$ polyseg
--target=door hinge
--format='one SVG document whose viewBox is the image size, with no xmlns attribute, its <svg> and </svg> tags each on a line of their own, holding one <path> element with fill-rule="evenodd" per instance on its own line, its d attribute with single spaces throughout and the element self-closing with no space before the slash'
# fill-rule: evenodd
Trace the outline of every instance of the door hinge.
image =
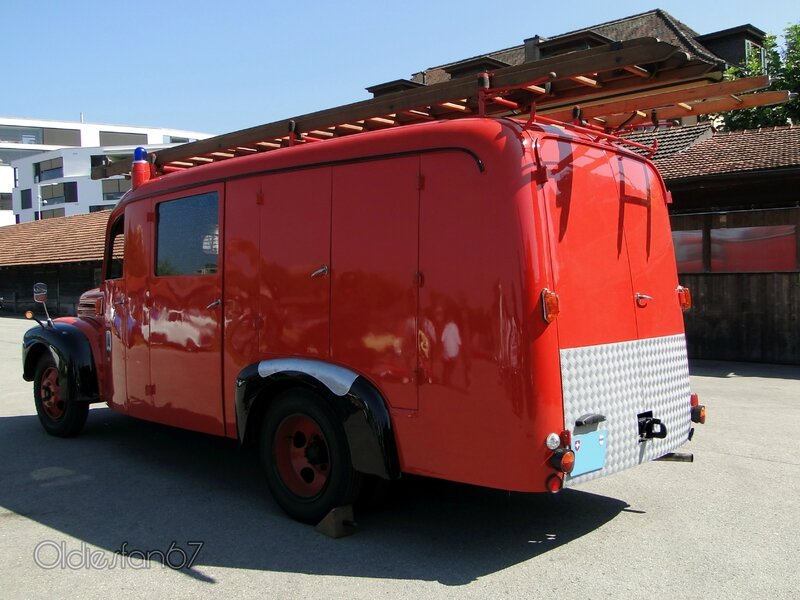
<svg viewBox="0 0 800 600">
<path fill-rule="evenodd" d="M 416 271 L 414 277 L 415 283 L 417 287 L 421 287 L 420 288 L 424 286 L 424 276 L 423 272 L 419 271 Z"/>
<path fill-rule="evenodd" d="M 155 385 L 153 384 L 146 384 L 145 387 L 145 395 L 150 396 L 154 396 L 155 394 Z"/>
<path fill-rule="evenodd" d="M 422 191 L 423 190 L 425 189 L 425 176 L 421 174 L 419 175 L 418 184 L 418 190 Z"/>
</svg>

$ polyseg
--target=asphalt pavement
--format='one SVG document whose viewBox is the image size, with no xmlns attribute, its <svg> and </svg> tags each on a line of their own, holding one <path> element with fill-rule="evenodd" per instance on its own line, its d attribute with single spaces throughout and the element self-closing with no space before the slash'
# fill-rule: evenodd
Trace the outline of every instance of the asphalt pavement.
<svg viewBox="0 0 800 600">
<path fill-rule="evenodd" d="M 233 442 L 131 419 L 99 406 L 92 409 L 84 433 L 71 440 L 46 436 L 35 415 L 30 384 L 21 379 L 20 340 L 31 321 L 0 317 L 0 598 L 104 597 L 429 598 L 800 598 L 794 574 L 800 549 L 800 434 L 800 367 L 710 362 L 692 363 L 692 386 L 708 409 L 708 421 L 681 450 L 695 453 L 694 464 L 653 462 L 555 495 L 516 494 L 421 478 L 403 478 L 384 507 L 357 515 L 358 534 L 335 541 L 287 518 L 270 498 L 255 458 L 241 451 Z"/>
</svg>

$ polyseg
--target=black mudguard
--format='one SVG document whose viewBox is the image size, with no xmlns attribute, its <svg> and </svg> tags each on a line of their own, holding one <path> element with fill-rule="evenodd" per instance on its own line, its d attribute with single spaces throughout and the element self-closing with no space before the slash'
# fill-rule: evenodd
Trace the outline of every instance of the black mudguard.
<svg viewBox="0 0 800 600">
<path fill-rule="evenodd" d="M 22 350 L 23 378 L 27 381 L 33 381 L 37 365 L 42 355 L 48 352 L 53 356 L 60 374 L 61 381 L 67 381 L 65 397 L 67 401 L 73 400 L 81 402 L 99 402 L 99 396 L 97 372 L 89 341 L 83 333 L 74 325 L 56 321 L 53 325 L 37 326 L 24 333 Z"/>
<path fill-rule="evenodd" d="M 347 438 L 354 469 L 362 473 L 376 475 L 386 479 L 397 479 L 400 475 L 399 461 L 388 408 L 380 392 L 366 379 L 342 367 L 316 360 L 298 359 L 276 359 L 250 365 L 241 371 L 238 377 L 235 397 L 238 435 L 241 443 L 246 443 L 260 424 L 260 418 L 265 412 L 273 398 L 283 390 L 299 386 L 312 389 L 329 401 L 341 418 Z"/>
</svg>

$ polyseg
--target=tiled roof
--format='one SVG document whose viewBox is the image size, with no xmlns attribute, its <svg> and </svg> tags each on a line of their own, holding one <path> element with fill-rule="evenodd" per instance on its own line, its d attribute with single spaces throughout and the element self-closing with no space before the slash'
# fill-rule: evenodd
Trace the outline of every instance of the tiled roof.
<svg viewBox="0 0 800 600">
<path fill-rule="evenodd" d="M 0 267 L 20 265 L 91 261 L 102 261 L 106 226 L 110 211 L 100 211 L 94 213 L 49 219 L 0 227 Z"/>
<path fill-rule="evenodd" d="M 800 126 L 785 126 L 780 127 L 732 132 L 716 132 L 712 137 L 698 142 L 685 150 L 656 161 L 656 164 L 664 179 L 672 180 L 723 174 L 747 172 L 770 169 L 800 167 Z"/>
<path fill-rule="evenodd" d="M 655 37 L 681 48 L 694 57 L 711 62 L 720 62 L 721 60 L 696 40 L 699 34 L 661 9 L 655 9 L 650 11 L 569 32 L 542 40 L 549 44 L 562 38 L 584 32 L 594 32 L 610 39 L 620 41 L 644 37 Z M 456 64 L 481 57 L 472 57 L 460 61 L 431 68 L 413 75 L 413 81 L 423 82 L 429 85 L 448 80 L 449 76 L 445 70 Z M 483 55 L 512 65 L 522 64 L 525 60 L 524 44 Z"/>
<path fill-rule="evenodd" d="M 626 134 L 622 137 L 647 146 L 652 146 L 654 140 L 658 140 L 657 150 L 651 160 L 658 161 L 674 154 L 685 150 L 697 142 L 708 139 L 713 135 L 714 131 L 710 123 L 701 123 L 696 125 L 679 127 L 661 127 L 655 130 L 641 131 Z"/>
</svg>

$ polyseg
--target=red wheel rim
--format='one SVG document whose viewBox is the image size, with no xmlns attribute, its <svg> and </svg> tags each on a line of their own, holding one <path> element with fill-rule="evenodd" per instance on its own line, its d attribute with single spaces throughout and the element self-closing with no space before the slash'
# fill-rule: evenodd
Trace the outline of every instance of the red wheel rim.
<svg viewBox="0 0 800 600">
<path fill-rule="evenodd" d="M 40 384 L 40 395 L 42 403 L 42 407 L 47 416 L 54 420 L 58 420 L 63 416 L 64 410 L 64 402 L 61 396 L 58 378 L 58 370 L 54 367 L 50 367 L 45 370 L 42 376 Z"/>
<path fill-rule="evenodd" d="M 276 434 L 274 449 L 275 462 L 280 478 L 291 493 L 301 498 L 311 498 L 318 495 L 324 488 L 329 478 L 330 470 L 328 445 L 325 437 L 318 423 L 306 415 L 295 414 L 287 417 L 279 424 Z"/>
</svg>

